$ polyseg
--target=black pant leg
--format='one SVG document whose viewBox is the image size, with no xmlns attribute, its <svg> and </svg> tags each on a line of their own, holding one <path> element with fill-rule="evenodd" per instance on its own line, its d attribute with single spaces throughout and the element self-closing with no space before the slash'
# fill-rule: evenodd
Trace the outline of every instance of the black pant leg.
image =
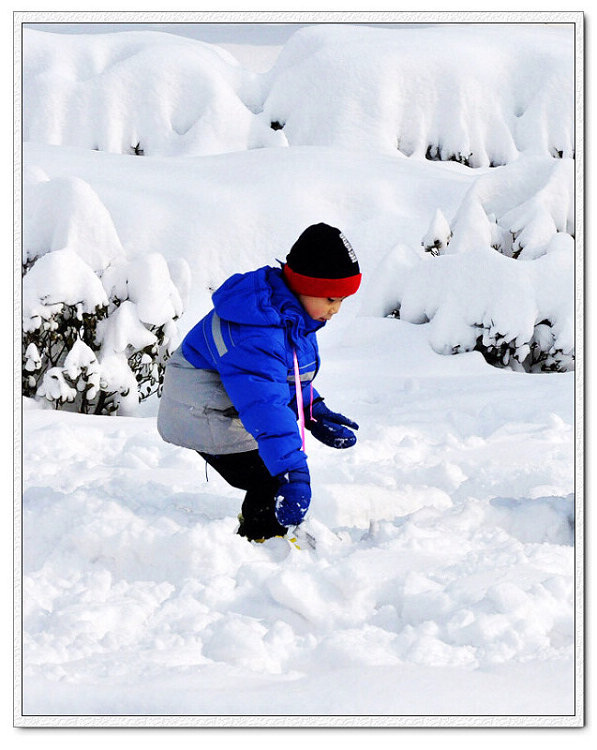
<svg viewBox="0 0 597 750">
<path fill-rule="evenodd" d="M 253 487 L 264 485 L 274 482 L 274 478 L 270 475 L 257 450 L 247 452 L 215 455 L 199 452 L 205 461 L 217 471 L 230 485 L 240 489 L 247 490 Z"/>
<path fill-rule="evenodd" d="M 241 508 L 242 518 L 239 534 L 250 539 L 268 538 L 286 533 L 287 528 L 279 524 L 275 516 L 275 498 L 279 483 L 268 471 L 257 450 L 240 453 L 216 455 L 200 453 L 207 463 L 211 466 L 232 486 L 247 491 Z"/>
</svg>

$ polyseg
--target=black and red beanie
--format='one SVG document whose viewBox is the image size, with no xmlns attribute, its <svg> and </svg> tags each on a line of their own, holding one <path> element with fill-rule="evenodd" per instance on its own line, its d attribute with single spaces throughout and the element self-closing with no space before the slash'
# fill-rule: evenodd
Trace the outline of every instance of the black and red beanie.
<svg viewBox="0 0 597 750">
<path fill-rule="evenodd" d="M 317 297 L 344 297 L 354 294 L 360 286 L 361 276 L 359 265 L 354 251 L 349 241 L 340 230 L 324 223 L 308 226 L 295 242 L 287 256 L 283 271 L 287 283 L 294 293 Z"/>
</svg>

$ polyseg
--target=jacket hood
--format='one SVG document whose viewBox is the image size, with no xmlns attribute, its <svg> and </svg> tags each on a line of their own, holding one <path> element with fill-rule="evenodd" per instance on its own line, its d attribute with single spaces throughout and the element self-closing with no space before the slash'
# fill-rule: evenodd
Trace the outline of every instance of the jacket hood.
<svg viewBox="0 0 597 750">
<path fill-rule="evenodd" d="M 257 270 L 232 276 L 217 289 L 212 298 L 215 311 L 223 319 L 235 323 L 259 326 L 278 326 L 304 332 L 319 330 L 325 323 L 313 320 L 307 313 L 296 296 L 289 288 L 283 278 L 281 269 L 265 266 Z"/>
</svg>

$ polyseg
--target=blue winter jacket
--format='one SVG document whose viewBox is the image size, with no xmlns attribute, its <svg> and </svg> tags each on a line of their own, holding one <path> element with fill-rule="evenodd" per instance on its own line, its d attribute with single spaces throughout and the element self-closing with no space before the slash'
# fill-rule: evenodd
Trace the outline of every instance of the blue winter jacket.
<svg viewBox="0 0 597 750">
<path fill-rule="evenodd" d="M 217 371 L 244 427 L 257 441 L 259 453 L 272 476 L 305 466 L 306 460 L 298 427 L 293 352 L 297 354 L 304 403 L 308 404 L 311 397 L 318 398 L 316 390 L 311 395 L 311 382 L 320 368 L 316 331 L 326 324 L 312 319 L 284 281 L 281 269 L 265 266 L 255 271 L 231 276 L 213 295 L 214 309 L 197 324 L 184 338 L 181 349 L 185 359 L 195 367 Z"/>
</svg>

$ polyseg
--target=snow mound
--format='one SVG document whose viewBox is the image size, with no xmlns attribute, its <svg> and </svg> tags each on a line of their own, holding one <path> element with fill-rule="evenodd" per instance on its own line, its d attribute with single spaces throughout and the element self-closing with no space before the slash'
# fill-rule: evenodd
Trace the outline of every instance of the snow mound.
<svg viewBox="0 0 597 750">
<path fill-rule="evenodd" d="M 100 198 L 88 182 L 78 177 L 71 176 L 51 179 L 39 169 L 27 168 L 24 175 L 24 203 L 27 207 L 28 219 L 23 228 L 23 263 L 30 263 L 45 253 L 68 246 L 96 273 L 101 273 L 112 261 L 121 256 L 124 252 L 111 216 Z"/>
<path fill-rule="evenodd" d="M 570 117 L 574 95 L 572 38 L 565 30 L 541 27 L 488 26 L 471 28 L 464 26 L 395 30 L 335 26 L 299 29 L 285 45 L 271 73 L 271 82 L 264 109 L 270 120 L 281 123 L 290 145 L 329 145 L 350 149 L 370 149 L 412 157 L 458 161 L 473 167 L 493 166 L 513 161 L 522 153 L 570 157 L 574 150 L 573 122 Z"/>
<path fill-rule="evenodd" d="M 574 287 L 574 259 L 569 252 L 553 253 L 531 264 L 522 264 L 488 249 L 482 248 L 460 256 L 444 256 L 420 265 L 411 274 L 402 298 L 400 309 L 400 318 L 413 323 L 431 322 L 430 343 L 436 352 L 447 354 L 474 350 L 478 344 L 484 349 L 505 349 L 500 361 L 517 369 L 539 369 L 551 354 L 553 368 L 574 369 L 574 301 L 570 293 Z M 547 290 L 553 290 L 553 297 Z"/>
<path fill-rule="evenodd" d="M 127 154 L 162 155 L 214 154 L 269 146 L 321 145 L 353 150 L 365 149 L 402 156 L 456 161 L 473 167 L 494 166 L 515 161 L 520 154 L 571 157 L 574 152 L 573 104 L 574 98 L 573 37 L 565 28 L 517 25 L 457 26 L 388 30 L 354 26 L 325 25 L 300 29 L 286 42 L 272 70 L 261 75 L 242 68 L 227 51 L 205 42 L 149 31 L 85 36 L 26 31 L 23 82 L 25 111 L 24 139 Z"/>
<path fill-rule="evenodd" d="M 397 295 L 395 307 L 403 319 L 415 323 L 431 322 L 431 343 L 436 351 L 447 354 L 479 348 L 497 363 L 528 371 L 574 368 L 575 283 L 574 200 L 574 163 L 571 159 L 526 158 L 482 175 L 471 186 L 449 225 L 439 208 L 421 242 L 426 257 L 412 268 Z"/>
<path fill-rule="evenodd" d="M 232 56 L 218 46 L 159 32 L 129 32 L 99 35 L 58 35 L 26 30 L 23 81 L 24 139 L 124 154 L 169 156 L 226 152 L 275 144 L 278 139 L 268 125 L 262 127 L 250 108 L 255 98 L 256 76 L 241 68 Z"/>
</svg>

